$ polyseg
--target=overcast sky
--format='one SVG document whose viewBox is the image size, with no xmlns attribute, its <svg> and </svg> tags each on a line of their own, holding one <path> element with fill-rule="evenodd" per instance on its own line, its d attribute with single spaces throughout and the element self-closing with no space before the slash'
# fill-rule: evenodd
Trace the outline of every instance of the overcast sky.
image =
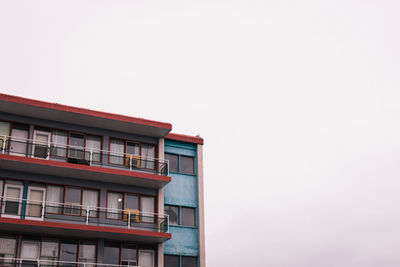
<svg viewBox="0 0 400 267">
<path fill-rule="evenodd" d="M 5 93 L 81 107 L 173 123 L 173 132 L 200 135 L 204 138 L 206 222 L 206 254 L 208 267 L 228 266 L 315 267 L 400 267 L 400 33 L 400 1 L 370 0 L 321 1 L 295 0 L 168 1 L 116 0 L 20 1 L 0 0 L 0 91 Z"/>
</svg>

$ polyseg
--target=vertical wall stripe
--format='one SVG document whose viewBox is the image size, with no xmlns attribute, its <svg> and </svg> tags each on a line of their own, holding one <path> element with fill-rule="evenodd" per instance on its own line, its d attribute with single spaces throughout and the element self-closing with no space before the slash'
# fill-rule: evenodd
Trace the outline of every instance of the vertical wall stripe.
<svg viewBox="0 0 400 267">
<path fill-rule="evenodd" d="M 197 145 L 197 164 L 198 168 L 197 177 L 197 182 L 198 204 L 198 231 L 199 263 L 200 263 L 199 267 L 206 267 L 205 256 L 205 233 L 204 210 L 204 195 L 203 160 L 203 145 Z"/>
<path fill-rule="evenodd" d="M 24 183 L 23 194 L 23 198 L 21 212 L 21 219 L 25 219 L 26 202 L 27 196 L 28 187 L 28 183 L 26 180 Z"/>
</svg>

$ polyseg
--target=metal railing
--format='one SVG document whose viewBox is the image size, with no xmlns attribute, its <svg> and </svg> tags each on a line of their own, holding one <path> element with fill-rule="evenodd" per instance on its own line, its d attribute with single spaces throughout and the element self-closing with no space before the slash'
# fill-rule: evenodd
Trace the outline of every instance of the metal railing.
<svg viewBox="0 0 400 267">
<path fill-rule="evenodd" d="M 3 217 L 8 217 L 24 219 L 47 221 L 48 220 L 55 221 L 64 220 L 81 224 L 103 226 L 111 226 L 120 228 L 135 229 L 141 229 L 160 232 L 169 232 L 169 216 L 163 214 L 143 212 L 133 209 L 116 209 L 101 207 L 87 206 L 76 203 L 62 203 L 5 197 L 0 197 L 1 206 L 0 215 Z"/>
<path fill-rule="evenodd" d="M 0 257 L 0 266 L 15 267 L 129 267 L 149 267 L 147 266 L 131 265 L 129 262 L 125 265 L 120 265 L 110 264 L 91 262 L 77 262 L 63 261 L 43 259 L 36 259 L 18 258 L 4 257 Z M 151 267 L 153 266 L 148 266 Z"/>
<path fill-rule="evenodd" d="M 150 157 L 135 155 L 104 150 L 93 149 L 84 147 L 42 142 L 24 138 L 9 136 L 0 136 L 0 153 L 45 159 L 65 159 L 67 162 L 79 164 L 126 169 L 132 171 L 137 170 L 154 173 L 165 176 L 169 175 L 168 161 Z"/>
</svg>

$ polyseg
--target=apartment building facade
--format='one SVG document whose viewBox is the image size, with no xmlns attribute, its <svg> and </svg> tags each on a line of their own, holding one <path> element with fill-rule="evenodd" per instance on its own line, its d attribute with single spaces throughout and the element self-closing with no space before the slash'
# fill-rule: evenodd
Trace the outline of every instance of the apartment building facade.
<svg viewBox="0 0 400 267">
<path fill-rule="evenodd" d="M 51 266 L 56 267 L 110 267 L 131 266 L 154 267 L 205 267 L 203 185 L 203 138 L 170 133 L 173 128 L 171 124 L 34 100 L 0 93 L 0 266 L 17 267 Z"/>
</svg>

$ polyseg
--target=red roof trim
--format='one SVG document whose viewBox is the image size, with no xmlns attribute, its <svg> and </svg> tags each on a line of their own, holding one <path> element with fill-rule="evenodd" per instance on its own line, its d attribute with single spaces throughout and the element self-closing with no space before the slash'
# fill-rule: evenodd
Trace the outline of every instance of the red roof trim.
<svg viewBox="0 0 400 267">
<path fill-rule="evenodd" d="M 73 113 L 103 118 L 106 119 L 116 120 L 135 124 L 139 124 L 171 130 L 173 126 L 169 123 L 160 122 L 146 119 L 133 117 L 117 114 L 110 113 L 75 107 L 54 103 L 31 99 L 0 93 L 0 100 L 10 102 L 22 104 L 50 109 Z"/>
<path fill-rule="evenodd" d="M 8 223 L 24 225 L 36 226 L 56 228 L 61 228 L 68 229 L 89 231 L 104 232 L 123 234 L 130 234 L 135 235 L 155 237 L 166 238 L 171 238 L 171 234 L 167 233 L 162 233 L 158 232 L 148 231 L 132 229 L 128 229 L 112 227 L 101 226 L 85 225 L 64 223 L 43 221 L 20 219 L 8 218 L 0 217 L 0 223 Z"/>
<path fill-rule="evenodd" d="M 82 165 L 65 162 L 56 161 L 41 159 L 25 157 L 9 155 L 5 154 L 1 155 L 0 153 L 0 158 L 3 159 L 24 162 L 32 163 L 41 165 L 45 165 L 57 167 L 68 168 L 87 171 L 98 172 L 109 174 L 114 174 L 119 175 L 130 176 L 139 178 L 150 179 L 169 182 L 171 181 L 171 177 L 139 172 L 122 170 L 93 166 Z"/>
<path fill-rule="evenodd" d="M 202 145 L 204 144 L 204 142 L 203 138 L 195 136 L 183 135 L 184 134 L 168 133 L 165 138 L 174 140 L 186 142 L 199 144 Z"/>
</svg>

